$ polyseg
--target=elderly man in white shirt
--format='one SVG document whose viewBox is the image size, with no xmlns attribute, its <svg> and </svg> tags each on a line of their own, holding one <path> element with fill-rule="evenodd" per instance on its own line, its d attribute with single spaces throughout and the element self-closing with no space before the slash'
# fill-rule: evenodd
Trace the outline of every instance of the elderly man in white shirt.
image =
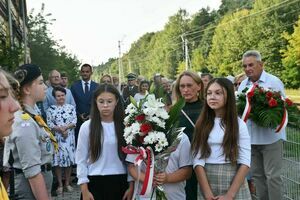
<svg viewBox="0 0 300 200">
<path fill-rule="evenodd" d="M 276 134 L 274 129 L 267 128 L 259 126 L 249 119 L 247 123 L 248 130 L 251 137 L 251 151 L 252 157 L 251 170 L 255 186 L 258 199 L 263 200 L 278 200 L 282 199 L 282 190 L 281 192 L 282 181 L 280 176 L 282 165 L 282 158 L 283 150 L 282 141 L 287 139 L 285 129 Z M 264 71 L 263 64 L 260 53 L 254 50 L 251 50 L 244 53 L 242 61 L 244 70 L 247 77 L 244 81 L 242 81 L 238 89 L 238 93 L 240 93 L 246 88 L 250 88 L 255 83 L 264 88 L 268 88 L 281 93 L 281 95 L 285 96 L 283 83 L 279 78 Z"/>
</svg>

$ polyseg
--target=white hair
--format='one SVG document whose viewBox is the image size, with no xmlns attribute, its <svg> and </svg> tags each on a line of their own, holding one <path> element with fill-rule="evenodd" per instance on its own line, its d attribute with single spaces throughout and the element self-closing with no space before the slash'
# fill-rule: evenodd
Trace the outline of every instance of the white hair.
<svg viewBox="0 0 300 200">
<path fill-rule="evenodd" d="M 256 50 L 250 50 L 246 51 L 243 55 L 243 61 L 244 59 L 244 58 L 253 56 L 254 57 L 255 57 L 257 61 L 262 61 L 262 58 L 260 52 Z"/>
</svg>

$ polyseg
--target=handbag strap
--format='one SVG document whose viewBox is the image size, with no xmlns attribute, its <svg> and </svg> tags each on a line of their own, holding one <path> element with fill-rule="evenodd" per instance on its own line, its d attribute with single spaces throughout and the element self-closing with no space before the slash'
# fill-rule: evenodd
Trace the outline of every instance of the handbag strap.
<svg viewBox="0 0 300 200">
<path fill-rule="evenodd" d="M 186 113 L 184 110 L 181 110 L 182 113 L 190 123 L 195 129 L 195 124 L 194 123 Z"/>
</svg>

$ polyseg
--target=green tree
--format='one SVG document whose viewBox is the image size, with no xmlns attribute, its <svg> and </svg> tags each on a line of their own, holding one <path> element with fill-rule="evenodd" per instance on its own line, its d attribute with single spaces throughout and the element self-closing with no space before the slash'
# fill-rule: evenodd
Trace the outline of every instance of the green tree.
<svg viewBox="0 0 300 200">
<path fill-rule="evenodd" d="M 45 11 L 45 6 L 46 5 L 42 4 L 41 9 L 37 15 L 33 14 L 34 10 L 31 11 L 28 17 L 29 36 L 29 40 L 30 54 L 32 63 L 36 64 L 41 67 L 44 77 L 48 77 L 48 74 L 51 70 L 56 69 L 59 71 L 67 71 L 70 81 L 77 79 L 78 75 L 78 71 L 79 61 L 75 55 L 72 55 L 66 51 L 65 47 L 59 45 L 57 41 L 54 40 L 49 30 L 49 26 L 56 20 L 51 18 L 52 16 L 50 13 L 46 14 Z"/>
<path fill-rule="evenodd" d="M 205 69 L 207 65 L 207 59 L 209 52 L 211 48 L 213 34 L 215 25 L 216 25 L 217 13 L 216 11 L 212 11 L 211 12 L 209 8 L 204 9 L 204 8 L 198 12 L 194 15 L 192 17 L 190 24 L 191 30 L 186 34 L 188 38 L 189 43 L 189 47 L 191 54 L 191 59 L 192 67 L 191 69 L 195 71 L 203 71 L 204 67 Z"/>
<path fill-rule="evenodd" d="M 199 48 L 197 49 L 195 49 L 192 54 L 192 68 L 190 68 L 194 71 L 199 72 L 204 70 L 202 69 L 205 69 L 207 65 L 206 63 L 206 59 L 204 58 L 203 54 Z"/>
<path fill-rule="evenodd" d="M 288 88 L 294 88 L 296 89 L 300 87 L 300 35 L 300 17 L 299 19 L 294 27 L 294 31 L 290 36 L 288 33 L 284 33 L 284 37 L 288 40 L 288 44 L 286 49 L 282 50 L 283 55 L 283 59 L 282 60 L 284 68 L 282 78 L 284 82 Z"/>
<path fill-rule="evenodd" d="M 131 47 L 129 51 L 126 55 L 127 60 L 123 63 L 128 66 L 127 67 L 126 73 L 129 72 L 129 64 L 131 69 L 130 71 L 138 74 L 142 74 L 146 76 L 151 76 L 151 72 L 152 70 L 149 71 L 149 69 L 146 63 L 150 58 L 151 51 L 153 51 L 153 46 L 152 44 L 155 39 L 156 33 L 150 32 L 152 33 L 146 33 L 135 42 L 131 45 Z"/>
<path fill-rule="evenodd" d="M 0 26 L 2 30 L 5 26 L 8 29 L 4 30 L 6 29 L 0 31 L 0 66 L 5 70 L 12 72 L 18 67 L 21 62 L 22 64 L 22 59 L 24 54 L 23 50 L 23 46 L 22 43 L 16 42 L 12 44 L 11 45 L 10 38 L 10 34 L 8 28 L 5 24 L 5 22 L 0 22 Z"/>
<path fill-rule="evenodd" d="M 49 30 L 49 25 L 56 20 L 52 19 L 48 19 L 51 17 L 51 14 L 45 14 L 45 7 L 43 3 L 40 12 L 36 15 L 33 14 L 34 10 L 31 11 L 28 17 L 29 18 L 28 22 L 29 30 L 29 44 L 31 57 L 31 61 L 41 67 L 44 74 L 48 74 L 50 70 L 56 67 L 56 58 L 58 55 L 57 49 L 58 47 L 57 41 L 53 40 L 51 34 Z"/>
<path fill-rule="evenodd" d="M 213 37 L 211 50 L 209 54 L 208 61 L 208 68 L 212 73 L 223 76 L 236 73 L 241 70 L 240 67 L 240 61 L 242 54 L 247 48 L 247 39 L 248 39 L 245 35 L 244 28 L 247 23 L 246 19 L 243 21 L 237 19 L 239 19 L 248 16 L 249 11 L 245 9 L 234 13 L 225 15 L 217 26 Z"/>
<path fill-rule="evenodd" d="M 222 16 L 226 14 L 232 13 L 243 9 L 251 9 L 253 5 L 254 0 L 223 0 L 220 2 L 222 2 L 218 11 L 218 13 Z"/>
<path fill-rule="evenodd" d="M 12 48 L 8 41 L 8 38 L 3 39 L 5 40 L 0 41 L 0 66 L 5 70 L 12 72 L 18 67 L 22 60 L 23 51 L 21 47 L 15 46 Z"/>
<path fill-rule="evenodd" d="M 182 45 L 181 35 L 189 30 L 189 25 L 188 27 L 189 22 L 188 13 L 184 10 L 180 9 L 175 15 L 170 17 L 168 22 L 165 26 L 159 38 L 157 38 L 156 43 L 155 49 L 157 57 L 155 64 L 157 66 L 161 69 L 161 73 L 165 75 L 170 78 L 175 78 L 177 71 L 178 64 L 183 60 L 183 56 Z"/>
<path fill-rule="evenodd" d="M 215 22 L 217 15 L 216 11 L 210 11 L 210 8 L 202 8 L 195 14 L 191 18 L 189 26 L 190 26 L 190 31 L 186 33 L 187 36 L 189 41 L 192 45 L 193 50 L 194 49 L 199 46 L 199 44 L 202 39 L 204 35 L 204 31 L 207 30 L 205 29 Z"/>
<path fill-rule="evenodd" d="M 153 74 L 158 72 L 170 78 L 174 78 L 177 72 L 178 63 L 180 63 L 183 59 L 182 43 L 181 39 L 181 35 L 189 30 L 189 22 L 188 13 L 184 10 L 179 10 L 176 14 L 170 17 L 163 30 L 153 33 L 147 33 L 133 43 L 128 53 L 123 56 L 122 58 L 124 66 L 124 73 L 129 71 L 129 67 L 134 72 L 141 74 L 149 78 L 153 77 Z"/>
<path fill-rule="evenodd" d="M 240 72 L 240 60 L 242 55 L 246 50 L 255 49 L 261 52 L 265 63 L 266 70 L 281 78 L 283 69 L 280 50 L 285 48 L 286 44 L 286 39 L 281 35 L 285 31 L 289 31 L 291 25 L 294 21 L 294 15 L 295 9 L 299 10 L 298 3 L 292 2 L 287 3 L 286 1 L 280 0 L 256 0 L 251 10 L 242 10 L 223 16 L 220 22 L 217 26 L 213 38 L 213 42 L 208 61 L 209 64 L 208 68 L 219 75 L 236 74 Z M 288 8 L 292 11 L 289 13 L 285 12 Z M 287 21 L 283 16 L 289 16 Z"/>
<path fill-rule="evenodd" d="M 295 9 L 299 10 L 300 8 L 299 3 L 295 3 L 295 1 L 287 2 L 283 0 L 256 0 L 254 4 L 253 10 L 251 10 L 249 18 L 250 19 L 245 32 L 249 40 L 248 46 L 253 49 L 259 50 L 262 54 L 265 65 L 266 70 L 282 79 L 282 71 L 284 70 L 281 58 L 280 50 L 285 48 L 287 43 L 286 39 L 282 37 L 282 33 L 286 31 L 290 32 L 290 28 L 295 21 L 294 14 Z M 292 12 L 286 12 L 288 8 Z"/>
</svg>

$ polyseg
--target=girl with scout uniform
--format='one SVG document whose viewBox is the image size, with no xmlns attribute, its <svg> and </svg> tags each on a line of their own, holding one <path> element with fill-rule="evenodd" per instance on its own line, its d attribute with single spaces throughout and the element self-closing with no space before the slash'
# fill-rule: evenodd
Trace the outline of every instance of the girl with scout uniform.
<svg viewBox="0 0 300 200">
<path fill-rule="evenodd" d="M 58 146 L 55 138 L 35 108 L 36 102 L 43 101 L 45 97 L 46 87 L 39 67 L 32 64 L 24 64 L 15 73 L 16 78 L 20 84 L 20 88 L 17 94 L 22 109 L 15 113 L 15 121 L 13 125 L 13 132 L 5 141 L 4 166 L 10 166 L 9 161 L 8 162 L 11 153 L 14 161 L 11 167 L 13 168 L 15 176 L 14 179 L 15 190 L 14 199 L 37 199 L 46 200 L 50 199 L 50 194 L 53 177 L 52 176 L 51 166 L 54 150 Z"/>
<path fill-rule="evenodd" d="M 20 108 L 19 105 L 13 96 L 11 87 L 8 81 L 6 76 L 7 74 L 3 71 L 0 68 L 0 140 L 4 137 L 9 135 L 12 131 L 12 125 L 14 121 L 14 113 Z M 9 199 L 6 191 L 0 179 L 0 199 L 3 200 L 7 200 Z"/>
</svg>

